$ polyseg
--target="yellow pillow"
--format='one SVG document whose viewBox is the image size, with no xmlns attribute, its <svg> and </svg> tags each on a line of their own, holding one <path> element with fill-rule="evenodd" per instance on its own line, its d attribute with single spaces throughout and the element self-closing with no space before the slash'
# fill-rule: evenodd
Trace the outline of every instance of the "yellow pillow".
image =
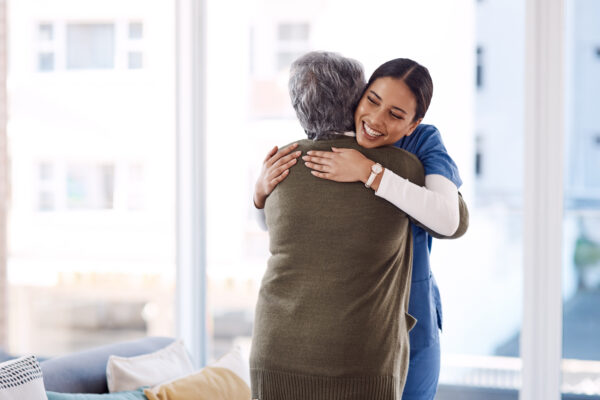
<svg viewBox="0 0 600 400">
<path fill-rule="evenodd" d="M 251 396 L 250 388 L 246 382 L 231 370 L 227 368 L 209 366 L 203 369 L 199 372 L 179 379 L 144 390 L 144 394 L 151 400 L 249 400 Z"/>
</svg>

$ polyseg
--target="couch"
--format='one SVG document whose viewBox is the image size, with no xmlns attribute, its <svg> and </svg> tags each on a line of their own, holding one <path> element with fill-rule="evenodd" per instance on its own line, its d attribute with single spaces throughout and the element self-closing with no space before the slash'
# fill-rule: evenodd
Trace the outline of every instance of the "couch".
<svg viewBox="0 0 600 400">
<path fill-rule="evenodd" d="M 40 360 L 40 366 L 42 370 L 45 389 L 49 391 L 68 393 L 108 393 L 106 373 L 106 368 L 109 356 L 114 355 L 125 357 L 131 357 L 154 352 L 172 343 L 175 339 L 168 337 L 146 337 L 136 340 L 116 343 L 52 358 Z M 0 350 L 0 362 L 13 357 Z"/>
</svg>

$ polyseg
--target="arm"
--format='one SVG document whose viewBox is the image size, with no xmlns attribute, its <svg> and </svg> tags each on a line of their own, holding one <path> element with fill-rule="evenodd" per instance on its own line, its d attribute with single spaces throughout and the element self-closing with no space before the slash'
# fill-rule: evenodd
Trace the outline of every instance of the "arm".
<svg viewBox="0 0 600 400">
<path fill-rule="evenodd" d="M 408 214 L 415 223 L 425 229 L 435 238 L 456 238 L 461 236 L 465 233 L 468 226 L 468 210 L 454 183 L 440 175 L 427 175 L 425 181 L 425 187 L 416 185 L 386 169 L 383 173 L 378 175 L 371 188 L 375 190 L 377 195 L 389 201 L 397 207 Z M 357 181 L 366 182 L 370 174 L 370 168 L 374 163 L 356 150 L 334 148 L 332 152 L 309 152 L 307 156 L 303 157 L 306 166 L 312 169 L 311 173 L 317 177 L 342 182 L 353 182 Z"/>
<path fill-rule="evenodd" d="M 454 183 L 439 174 L 425 176 L 425 187 L 419 186 L 397 175 L 390 170 L 385 169 L 375 194 L 395 205 L 421 224 L 440 235 L 447 236 L 453 235 L 458 228 L 460 218 L 458 202 L 458 190 Z"/>
<path fill-rule="evenodd" d="M 264 208 L 265 202 L 267 197 L 277 185 L 287 177 L 289 170 L 296 163 L 301 151 L 291 152 L 299 146 L 296 142 L 286 148 L 279 150 L 277 146 L 270 150 L 263 162 L 261 172 L 256 182 L 253 200 L 255 208 L 261 209 Z"/>
<path fill-rule="evenodd" d="M 260 228 L 265 231 L 267 230 L 266 219 L 264 211 L 265 200 L 268 196 L 277 185 L 287 177 L 290 168 L 297 162 L 297 158 L 300 156 L 301 152 L 297 151 L 293 153 L 291 152 L 299 145 L 295 143 L 280 151 L 276 146 L 271 149 L 263 161 L 261 172 L 257 180 L 253 197 L 253 201 L 254 205 L 253 210 L 254 216 Z"/>
<path fill-rule="evenodd" d="M 396 181 L 396 178 L 390 179 L 383 178 L 376 195 L 389 201 L 407 213 L 413 222 L 425 230 L 432 236 L 439 239 L 455 239 L 464 235 L 468 229 L 469 221 L 469 214 L 467 206 L 460 192 L 457 191 L 453 183 L 443 176 L 431 174 L 425 177 L 426 187 L 422 187 L 407 181 L 408 184 Z M 396 197 L 404 185 L 408 194 L 406 200 Z M 390 190 L 385 187 L 390 182 L 393 186 L 395 181 L 400 185 Z M 400 180 L 405 180 L 389 170 L 385 170 L 384 174 L 392 174 Z M 411 197 L 416 201 L 412 203 L 408 201 Z"/>
</svg>

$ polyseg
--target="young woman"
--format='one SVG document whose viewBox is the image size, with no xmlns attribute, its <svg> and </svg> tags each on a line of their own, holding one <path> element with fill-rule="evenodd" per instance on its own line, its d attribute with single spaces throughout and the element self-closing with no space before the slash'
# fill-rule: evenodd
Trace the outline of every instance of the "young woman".
<svg viewBox="0 0 600 400">
<path fill-rule="evenodd" d="M 353 149 L 333 148 L 331 152 L 311 151 L 302 159 L 316 177 L 341 182 L 364 182 L 366 187 L 404 211 L 420 224 L 443 236 L 453 236 L 459 227 L 459 199 L 458 189 L 462 183 L 456 165 L 447 152 L 439 132 L 434 126 L 420 124 L 429 106 L 433 91 L 433 83 L 426 68 L 409 59 L 395 59 L 381 65 L 371 76 L 354 115 L 357 142 L 363 147 L 370 148 L 392 145 L 408 151 L 416 155 L 424 166 L 425 174 L 425 187 L 418 186 L 402 178 Z M 410 333 L 410 366 L 402 399 L 434 399 L 440 368 L 440 354 L 439 331 L 442 327 L 442 315 L 439 291 L 430 269 L 429 256 L 433 237 L 418 225 L 413 223 L 413 267 L 409 311 L 419 322 Z M 293 147 L 277 153 L 271 151 L 265 160 L 265 165 L 271 166 L 272 175 L 262 175 L 257 184 L 254 198 L 256 206 L 260 208 L 268 194 L 287 174 L 286 170 L 296 162 L 297 152 L 292 154 Z"/>
</svg>

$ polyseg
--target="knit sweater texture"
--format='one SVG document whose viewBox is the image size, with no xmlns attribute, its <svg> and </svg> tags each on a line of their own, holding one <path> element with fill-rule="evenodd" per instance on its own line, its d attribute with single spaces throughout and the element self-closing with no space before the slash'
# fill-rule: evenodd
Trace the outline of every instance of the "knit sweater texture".
<svg viewBox="0 0 600 400">
<path fill-rule="evenodd" d="M 360 182 L 340 183 L 314 177 L 303 163 L 298 163 L 268 197 L 265 206 L 266 222 L 269 230 L 271 255 L 262 282 L 257 303 L 250 361 L 253 400 L 392 400 L 401 398 L 409 362 L 409 331 L 416 322 L 408 313 L 412 258 L 412 240 L 410 222 L 406 215 L 392 204 L 376 196 Z M 324 141 L 300 140 L 298 150 L 330 150 L 332 146 L 356 149 L 401 176 L 419 185 L 424 185 L 423 167 L 415 156 L 400 149 L 389 147 L 374 149 L 360 148 L 352 137 Z"/>
</svg>

